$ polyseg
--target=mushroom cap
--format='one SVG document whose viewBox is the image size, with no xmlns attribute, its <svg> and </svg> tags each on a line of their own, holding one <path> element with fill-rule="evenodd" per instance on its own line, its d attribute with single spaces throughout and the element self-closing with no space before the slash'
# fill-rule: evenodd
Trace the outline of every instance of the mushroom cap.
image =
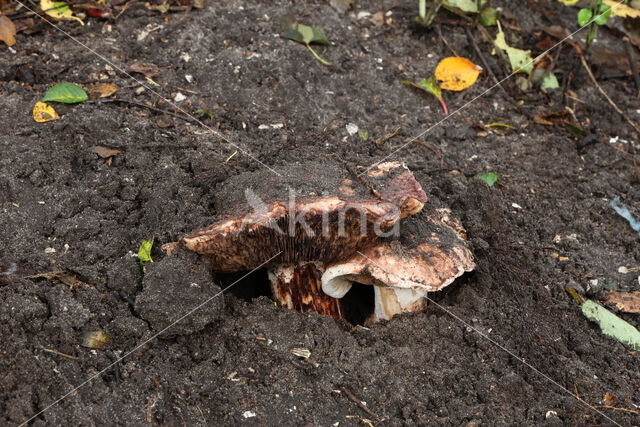
<svg viewBox="0 0 640 427">
<path fill-rule="evenodd" d="M 339 164 L 329 161 L 299 164 L 286 167 L 282 179 L 262 170 L 238 175 L 227 180 L 217 193 L 216 207 L 218 212 L 227 211 L 231 216 L 180 239 L 179 245 L 189 250 L 212 256 L 212 267 L 218 271 L 237 271 L 255 268 L 263 264 L 265 260 L 280 254 L 271 264 L 292 263 L 303 261 L 333 262 L 349 258 L 358 251 L 373 245 L 379 235 L 393 227 L 403 214 L 402 209 L 415 209 L 416 204 L 426 202 L 426 194 L 405 165 L 396 162 L 392 165 L 385 164 L 375 178 L 375 183 L 380 185 L 381 191 L 376 195 L 377 190 L 368 186 Z"/>
<path fill-rule="evenodd" d="M 323 291 L 332 297 L 341 298 L 350 288 L 352 282 L 424 292 L 436 291 L 444 288 L 465 272 L 473 270 L 475 266 L 473 255 L 466 240 L 466 234 L 459 220 L 452 217 L 449 209 L 441 208 L 430 210 L 424 210 L 420 213 L 405 220 L 401 225 L 401 234 L 399 238 L 381 239 L 379 243 L 360 252 L 345 262 L 338 262 L 329 266 L 323 276 Z"/>
</svg>

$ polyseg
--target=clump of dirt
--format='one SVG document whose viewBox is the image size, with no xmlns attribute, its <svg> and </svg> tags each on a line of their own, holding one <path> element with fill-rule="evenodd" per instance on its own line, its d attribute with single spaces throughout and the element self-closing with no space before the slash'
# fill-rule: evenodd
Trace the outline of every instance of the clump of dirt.
<svg viewBox="0 0 640 427">
<path fill-rule="evenodd" d="M 623 289 L 638 289 L 637 274 L 619 274 L 618 266 L 637 267 L 640 257 L 638 237 L 607 203 L 618 195 L 636 211 L 640 188 L 628 160 L 606 144 L 592 144 L 578 151 L 572 135 L 560 127 L 538 125 L 531 117 L 569 102 L 580 119 L 590 118 L 595 133 L 633 151 L 637 137 L 600 97 L 569 47 L 564 48 L 553 71 L 571 83 L 571 92 L 520 92 L 512 81 L 473 100 L 494 83 L 485 72 L 473 88 L 446 97 L 451 111 L 465 107 L 412 144 L 406 141 L 442 119 L 438 103 L 403 86 L 401 79 L 420 80 L 452 51 L 480 63 L 465 33 L 466 21 L 447 14 L 430 30 L 414 25 L 415 3 L 357 2 L 347 11 L 336 10 L 327 2 L 277 2 L 268 4 L 246 1 L 210 3 L 204 10 L 162 15 L 136 3 L 114 22 L 61 23 L 66 32 L 124 69 L 136 61 L 154 64 L 162 71 L 154 79 L 160 86 L 136 91 L 140 84 L 51 26 L 40 26 L 33 35 L 19 34 L 14 50 L 0 49 L 0 61 L 9 66 L 1 74 L 0 195 L 1 210 L 0 336 L 3 344 L 0 362 L 0 421 L 15 426 L 29 419 L 35 425 L 177 423 L 195 425 L 226 423 L 356 425 L 367 419 L 376 424 L 607 424 L 638 425 L 640 366 L 637 353 L 608 338 L 584 318 L 564 289 L 567 285 L 589 295 L 611 282 Z M 157 248 L 225 215 L 216 195 L 226 180 L 243 172 L 313 160 L 320 156 L 335 156 L 355 167 L 387 159 L 405 161 L 429 194 L 461 218 L 472 243 L 478 268 L 438 294 L 424 312 L 367 327 L 279 308 L 259 289 L 213 296 L 236 278 L 210 276 L 207 268 L 166 258 Z M 56 107 L 61 120 L 35 124 L 29 113 L 48 87 L 57 81 L 116 83 L 119 97 L 171 111 L 178 91 L 187 98 L 177 105 L 190 113 L 199 108 L 213 111 L 213 119 L 204 121 L 229 141 L 200 126 L 132 104 L 98 102 Z M 557 2 L 530 2 L 519 6 L 499 0 L 513 44 L 529 49 L 545 37 L 541 25 L 575 26 L 575 11 Z M 325 30 L 333 45 L 317 48 L 335 67 L 321 66 L 302 45 L 277 37 L 279 16 L 289 13 Z M 624 75 L 600 81 L 608 93 L 635 121 L 640 119 L 630 77 Z M 155 236 L 154 262 L 142 276 L 133 254 L 148 237 Z M 113 342 L 102 351 L 81 347 L 83 333 L 98 330 L 108 332 Z M 491 44 L 476 40 L 497 75 L 507 75 L 501 59 L 490 55 Z M 486 170 L 499 172 L 500 181 L 491 189 L 473 176 Z M 154 339 L 174 319 L 207 299 L 212 301 Z M 488 132 L 481 125 L 507 122 L 518 129 L 504 133 Z M 95 145 L 122 150 L 108 162 L 95 153 Z M 368 132 L 368 141 L 345 130 L 349 122 Z M 602 407 L 605 393 L 613 393 L 618 411 Z M 384 12 L 383 25 L 359 12 Z M 33 275 L 61 270 L 70 280 Z M 603 42 L 619 40 L 601 28 Z M 514 108 L 510 95 L 525 102 Z M 638 326 L 637 316 L 621 315 Z M 605 67 L 594 66 L 598 78 Z"/>
</svg>

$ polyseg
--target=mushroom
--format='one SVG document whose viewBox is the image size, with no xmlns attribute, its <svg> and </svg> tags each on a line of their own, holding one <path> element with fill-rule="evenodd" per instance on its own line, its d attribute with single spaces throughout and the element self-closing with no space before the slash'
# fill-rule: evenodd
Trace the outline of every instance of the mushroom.
<svg viewBox="0 0 640 427">
<path fill-rule="evenodd" d="M 362 251 L 345 261 L 335 262 L 327 267 L 322 277 L 322 291 L 333 298 L 342 298 L 351 288 L 354 282 L 374 286 L 374 309 L 367 322 L 391 319 L 395 314 L 420 311 L 426 304 L 426 293 L 440 290 L 448 285 L 465 272 L 473 270 L 475 266 L 472 253 L 466 240 L 466 233 L 459 220 L 452 217 L 449 208 L 425 210 L 403 222 L 400 238 L 381 239 L 379 243 Z"/>
<path fill-rule="evenodd" d="M 220 272 L 231 272 L 251 270 L 262 265 L 264 261 L 278 255 L 267 267 L 273 296 L 283 306 L 304 311 L 313 311 L 339 319 L 343 316 L 339 301 L 324 294 L 321 290 L 321 278 L 326 265 L 348 259 L 376 243 L 379 237 L 394 231 L 399 220 L 420 210 L 428 198 L 406 165 L 398 162 L 382 163 L 372 169 L 364 180 L 333 162 L 313 162 L 286 167 L 283 178 L 277 178 L 262 171 L 241 174 L 226 181 L 217 193 L 217 212 L 229 212 L 229 217 L 184 237 L 178 242 L 164 246 L 169 251 L 177 246 L 210 257 L 214 270 Z"/>
</svg>

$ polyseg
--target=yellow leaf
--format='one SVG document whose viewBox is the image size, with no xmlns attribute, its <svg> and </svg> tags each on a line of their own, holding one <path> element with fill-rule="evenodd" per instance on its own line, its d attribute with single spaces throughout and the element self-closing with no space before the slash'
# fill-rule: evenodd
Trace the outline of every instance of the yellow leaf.
<svg viewBox="0 0 640 427">
<path fill-rule="evenodd" d="M 56 2 L 52 0 L 40 0 L 40 8 L 48 15 L 55 18 L 60 19 L 71 19 L 79 21 L 84 26 L 84 22 L 79 18 L 73 15 L 73 12 L 65 2 L 60 1 Z"/>
<path fill-rule="evenodd" d="M 577 3 L 578 3 L 579 0 L 558 0 L 561 2 L 567 5 L 573 5 Z"/>
<path fill-rule="evenodd" d="M 449 57 L 440 61 L 435 71 L 435 77 L 442 82 L 440 86 L 443 90 L 461 91 L 471 86 L 476 80 L 483 69 L 466 58 L 460 57 Z"/>
<path fill-rule="evenodd" d="M 611 16 L 616 16 L 634 18 L 640 18 L 640 10 L 632 8 L 632 7 L 622 4 L 618 1 L 610 0 L 603 0 L 603 3 L 611 7 L 612 11 L 611 12 Z"/>
<path fill-rule="evenodd" d="M 15 37 L 16 33 L 16 28 L 13 22 L 7 17 L 3 15 L 0 15 L 0 41 L 2 41 L 9 46 L 12 46 L 16 41 Z"/>
<path fill-rule="evenodd" d="M 33 117 L 35 121 L 39 123 L 60 119 L 54 108 L 50 106 L 43 102 L 37 102 L 34 107 L 33 112 Z"/>
</svg>

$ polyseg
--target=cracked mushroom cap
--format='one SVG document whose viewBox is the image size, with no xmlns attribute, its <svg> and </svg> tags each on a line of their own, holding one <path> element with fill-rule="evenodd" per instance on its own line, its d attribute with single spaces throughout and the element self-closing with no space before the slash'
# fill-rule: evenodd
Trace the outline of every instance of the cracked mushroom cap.
<svg viewBox="0 0 640 427">
<path fill-rule="evenodd" d="M 381 163 L 367 172 L 373 181 L 362 180 L 342 166 L 332 161 L 319 161 L 288 166 L 279 170 L 284 176 L 279 177 L 266 170 L 241 174 L 226 181 L 217 193 L 215 210 L 227 213 L 228 217 L 181 239 L 178 245 L 192 251 L 211 256 L 215 271 L 240 271 L 255 268 L 271 257 L 282 253 L 272 264 L 293 263 L 304 261 L 332 262 L 349 258 L 359 250 L 372 245 L 380 235 L 393 227 L 399 219 L 414 212 L 427 201 L 427 196 L 406 166 L 398 162 Z"/>
<path fill-rule="evenodd" d="M 345 262 L 338 262 L 327 267 L 322 278 L 322 289 L 326 294 L 335 298 L 342 298 L 350 289 L 353 282 L 374 285 L 376 295 L 375 320 L 391 318 L 396 313 L 420 310 L 424 303 L 423 295 L 427 292 L 437 291 L 447 286 L 464 273 L 473 270 L 475 266 L 473 255 L 466 240 L 466 233 L 459 220 L 452 217 L 449 209 L 442 208 L 422 212 L 404 221 L 401 225 L 401 237 L 394 239 L 382 239 L 378 244 L 361 251 Z"/>
</svg>

